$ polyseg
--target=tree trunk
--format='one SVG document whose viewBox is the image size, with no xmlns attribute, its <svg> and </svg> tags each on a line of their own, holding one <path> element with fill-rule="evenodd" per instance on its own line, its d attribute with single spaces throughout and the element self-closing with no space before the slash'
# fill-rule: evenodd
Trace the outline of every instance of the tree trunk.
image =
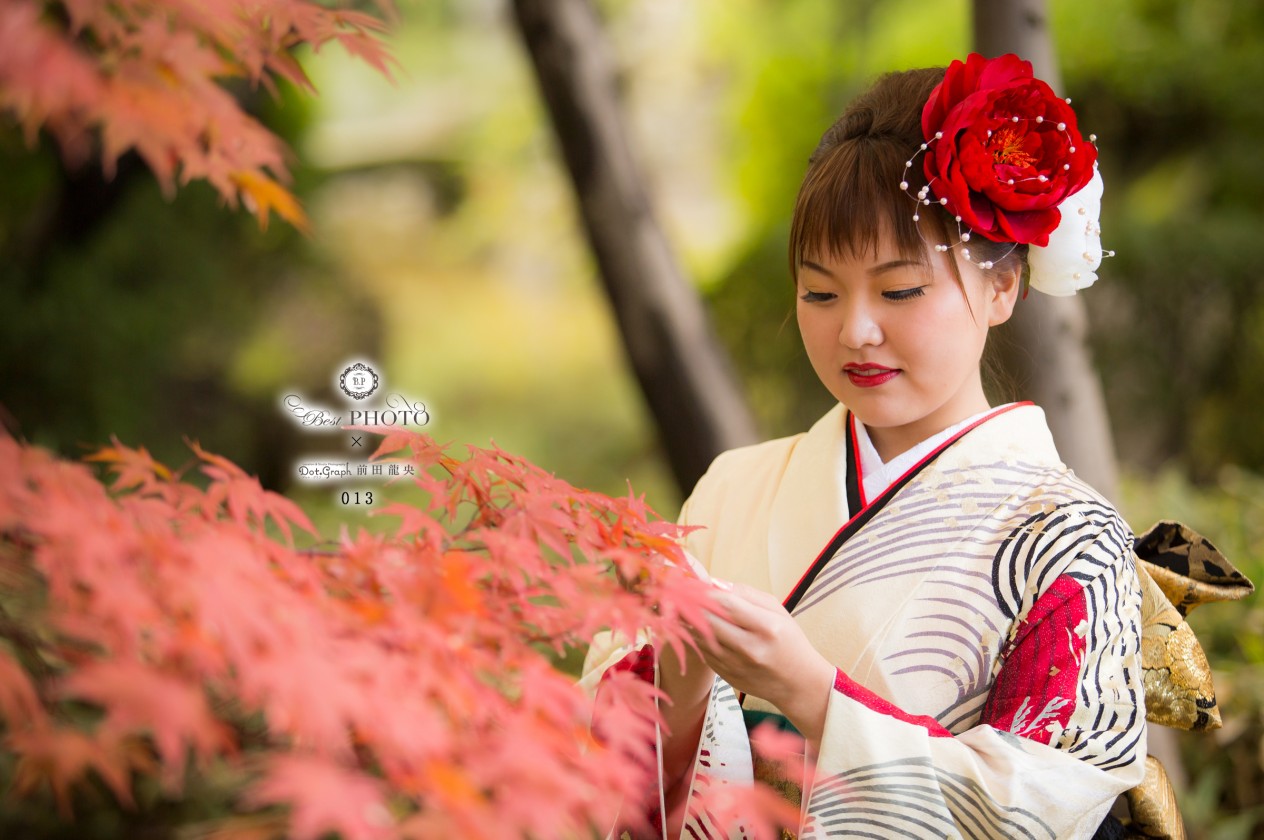
<svg viewBox="0 0 1264 840">
<path fill-rule="evenodd" d="M 1054 297 L 1035 292 L 1019 303 L 1006 330 L 1008 341 L 1002 363 L 1006 372 L 1022 389 L 1023 395 L 1044 408 L 1061 457 L 1074 471 L 1110 500 L 1118 497 L 1117 465 L 1101 381 L 1092 363 L 1087 341 L 1087 316 L 1082 296 Z M 1010 51 L 1032 62 L 1036 75 L 1063 96 L 1060 72 L 1048 27 L 1045 0 L 973 0 L 973 30 L 975 50 L 990 58 Z M 1157 726 L 1150 728 L 1149 751 L 1161 760 L 1178 789 L 1184 789 L 1187 781 L 1173 731 Z"/>
<path fill-rule="evenodd" d="M 1115 455 L 1101 382 L 1093 366 L 1087 342 L 1087 318 L 1082 296 L 1054 297 L 1035 292 L 1020 302 L 1004 334 L 1009 340 L 1002 362 L 1008 376 L 1019 385 L 1022 395 L 1044 408 L 1061 457 L 1076 473 L 1109 499 L 1117 498 L 1118 484 Z M 1010 51 L 1032 62 L 1036 75 L 1062 95 L 1061 76 L 1046 22 L 1045 0 L 974 0 L 973 26 L 975 50 L 990 58 Z"/>
<path fill-rule="evenodd" d="M 757 441 L 756 427 L 725 352 L 710 325 L 701 299 L 683 274 L 652 212 L 644 178 L 633 158 L 619 108 L 610 49 L 590 0 L 514 0 L 513 7 L 518 28 L 531 58 L 574 187 L 587 239 L 594 255 L 636 377 L 648 403 L 679 487 L 685 495 L 720 451 Z"/>
</svg>

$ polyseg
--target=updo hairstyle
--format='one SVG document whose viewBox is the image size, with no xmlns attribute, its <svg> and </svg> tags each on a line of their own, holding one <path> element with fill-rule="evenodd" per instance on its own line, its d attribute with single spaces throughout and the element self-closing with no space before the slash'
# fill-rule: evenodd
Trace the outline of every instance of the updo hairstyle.
<svg viewBox="0 0 1264 840">
<path fill-rule="evenodd" d="M 795 280 L 802 261 L 824 253 L 834 256 L 875 253 L 883 224 L 893 234 L 900 256 L 929 264 L 933 246 L 957 241 L 958 222 L 938 203 L 918 204 L 913 198 L 927 182 L 919 159 L 906 171 L 905 165 L 925 142 L 921 126 L 922 110 L 935 86 L 944 78 L 945 67 L 892 72 L 881 76 L 867 91 L 856 98 L 838 120 L 827 129 L 811 156 L 794 206 L 789 243 L 790 277 Z M 1025 282 L 1027 271 L 1027 245 L 992 241 L 976 235 L 968 244 L 973 262 L 992 261 L 992 273 L 1017 269 Z M 963 282 L 956 260 L 948 260 L 957 283 Z M 902 179 L 908 182 L 907 192 L 899 188 Z"/>
</svg>

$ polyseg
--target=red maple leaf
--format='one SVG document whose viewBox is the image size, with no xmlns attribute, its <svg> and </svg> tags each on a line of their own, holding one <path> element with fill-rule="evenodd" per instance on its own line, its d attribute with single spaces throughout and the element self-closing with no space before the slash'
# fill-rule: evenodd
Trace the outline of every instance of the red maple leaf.
<svg viewBox="0 0 1264 840">
<path fill-rule="evenodd" d="M 387 806 L 382 783 L 364 773 L 348 769 L 330 761 L 301 755 L 286 755 L 272 759 L 262 780 L 253 786 L 246 797 L 247 802 L 257 805 L 284 804 L 290 807 L 290 834 L 297 840 L 314 840 L 329 832 L 337 832 L 346 840 L 374 840 L 390 836 L 394 820 Z"/>
</svg>

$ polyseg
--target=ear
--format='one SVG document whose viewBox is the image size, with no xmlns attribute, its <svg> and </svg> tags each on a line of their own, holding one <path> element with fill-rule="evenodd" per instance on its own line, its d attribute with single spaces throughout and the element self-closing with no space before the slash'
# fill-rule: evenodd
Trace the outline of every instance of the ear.
<svg viewBox="0 0 1264 840">
<path fill-rule="evenodd" d="M 996 326 L 1009 320 L 1012 315 L 1021 287 L 1021 264 L 1014 260 L 1010 266 L 991 272 L 986 286 L 988 321 L 989 326 Z"/>
</svg>

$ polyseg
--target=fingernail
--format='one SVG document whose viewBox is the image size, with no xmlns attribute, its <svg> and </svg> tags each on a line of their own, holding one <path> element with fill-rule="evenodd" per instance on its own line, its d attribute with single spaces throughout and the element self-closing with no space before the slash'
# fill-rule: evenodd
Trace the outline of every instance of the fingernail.
<svg viewBox="0 0 1264 840">
<path fill-rule="evenodd" d="M 733 584 L 730 582 L 724 580 L 713 578 L 711 581 L 712 585 L 726 591 L 732 590 Z"/>
</svg>

